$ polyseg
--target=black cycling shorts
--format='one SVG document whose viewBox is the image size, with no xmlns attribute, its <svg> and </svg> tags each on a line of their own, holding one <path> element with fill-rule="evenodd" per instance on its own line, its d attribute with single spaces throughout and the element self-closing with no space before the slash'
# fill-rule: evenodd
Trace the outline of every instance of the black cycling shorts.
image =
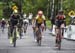
<svg viewBox="0 0 75 53">
<path fill-rule="evenodd" d="M 60 21 L 56 21 L 56 25 L 57 27 L 61 27 L 61 23 L 62 24 L 65 22 L 62 20 L 58 20 Z"/>
<path fill-rule="evenodd" d="M 36 23 L 36 26 L 39 28 L 41 25 L 41 23 L 39 24 L 40 23 Z"/>
</svg>

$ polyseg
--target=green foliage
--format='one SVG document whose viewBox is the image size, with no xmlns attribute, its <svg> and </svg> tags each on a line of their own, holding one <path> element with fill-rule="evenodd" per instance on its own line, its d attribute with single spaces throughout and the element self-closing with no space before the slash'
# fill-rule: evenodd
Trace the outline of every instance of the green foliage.
<svg viewBox="0 0 75 53">
<path fill-rule="evenodd" d="M 48 1 L 46 0 L 24 0 L 23 7 L 23 11 L 26 13 L 32 12 L 35 16 L 37 12 L 40 8 L 41 9 L 46 13 L 47 5 Z"/>
<path fill-rule="evenodd" d="M 50 28 L 51 26 L 51 21 L 49 20 L 47 20 L 46 23 L 47 28 Z"/>
<path fill-rule="evenodd" d="M 3 7 L 1 1 L 0 3 L 0 20 L 2 17 L 2 13 L 3 15 L 2 9 Z"/>
<path fill-rule="evenodd" d="M 53 0 L 14 0 L 18 2 L 22 1 L 22 8 L 24 12 L 28 14 L 30 12 L 31 12 L 35 15 L 36 15 L 38 10 L 41 9 L 43 10 L 45 15 L 46 15 L 46 17 L 48 12 L 48 17 L 51 13 L 52 3 Z M 62 4 L 63 2 L 63 9 L 65 14 L 67 18 L 66 21 L 67 19 L 67 25 L 69 23 L 69 19 L 70 20 L 68 15 L 69 11 L 74 10 L 75 12 L 75 0 L 63 0 Z M 7 6 L 7 1 L 9 5 L 8 7 L 10 7 L 15 4 L 11 1 L 13 0 L 0 0 L 0 19 L 3 15 L 3 7 L 6 6 Z M 58 8 L 61 8 L 59 7 L 60 5 L 59 4 L 61 0 L 55 0 L 55 10 L 54 14 L 58 14 L 57 13 Z M 9 14 L 11 13 L 8 13 L 9 11 L 9 9 L 7 13 L 7 14 Z M 4 3 L 1 2 L 4 1 Z M 6 2 L 5 3 L 5 1 L 6 1 Z M 4 4 L 4 5 L 3 6 L 3 4 Z M 49 8 L 51 9 L 48 9 Z M 10 15 L 8 15 L 8 16 L 9 16 Z M 6 16 L 5 15 L 5 17 L 6 17 Z"/>
</svg>

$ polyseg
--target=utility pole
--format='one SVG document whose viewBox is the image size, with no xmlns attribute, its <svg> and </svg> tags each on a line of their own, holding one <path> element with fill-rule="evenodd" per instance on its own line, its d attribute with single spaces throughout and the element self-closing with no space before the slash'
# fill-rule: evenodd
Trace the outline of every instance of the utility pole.
<svg viewBox="0 0 75 53">
<path fill-rule="evenodd" d="M 47 18 L 49 14 L 49 13 L 50 1 L 51 0 L 48 0 L 47 11 Z"/>
<path fill-rule="evenodd" d="M 54 6 L 55 0 L 53 0 L 52 3 L 52 8 L 51 12 L 52 10 L 51 15 L 51 20 L 53 18 L 54 12 Z"/>
<path fill-rule="evenodd" d="M 61 0 L 61 10 L 63 10 L 63 0 Z"/>
</svg>

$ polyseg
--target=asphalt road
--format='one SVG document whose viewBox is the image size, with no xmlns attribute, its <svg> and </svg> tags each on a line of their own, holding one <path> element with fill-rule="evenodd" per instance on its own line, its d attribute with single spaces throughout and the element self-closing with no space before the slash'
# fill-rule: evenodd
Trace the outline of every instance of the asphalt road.
<svg viewBox="0 0 75 53">
<path fill-rule="evenodd" d="M 31 26 L 28 26 L 27 33 L 25 34 L 24 35 L 22 39 L 20 39 L 18 38 L 17 42 L 17 46 L 14 48 L 12 44 L 10 44 L 7 33 L 8 32 L 7 29 L 8 28 L 6 28 L 4 33 L 3 34 L 0 28 L 0 53 L 75 53 L 75 41 L 71 41 L 64 39 L 62 41 L 62 47 L 60 51 L 55 47 L 55 37 L 51 35 L 49 30 L 47 30 L 44 32 L 43 33 L 42 45 L 41 46 L 37 46 L 37 44 L 34 40 L 33 31 Z"/>
</svg>

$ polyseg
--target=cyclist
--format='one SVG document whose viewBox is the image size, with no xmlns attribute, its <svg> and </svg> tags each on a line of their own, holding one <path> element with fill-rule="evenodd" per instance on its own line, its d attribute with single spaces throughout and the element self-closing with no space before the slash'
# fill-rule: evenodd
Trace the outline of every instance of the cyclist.
<svg viewBox="0 0 75 53">
<path fill-rule="evenodd" d="M 45 17 L 43 13 L 44 12 L 40 10 L 39 12 L 38 10 L 38 13 L 36 17 L 36 24 L 38 27 L 39 29 L 40 26 L 44 27 L 43 24 L 46 26 L 46 21 Z"/>
<path fill-rule="evenodd" d="M 10 26 L 11 32 L 10 43 L 12 43 L 12 35 L 14 27 L 17 26 L 18 23 L 20 18 L 20 15 L 19 15 L 17 10 L 16 9 L 10 17 L 10 24 L 11 28 Z"/>
<path fill-rule="evenodd" d="M 29 21 L 26 16 L 26 14 L 24 14 L 23 21 L 23 22 L 24 34 L 26 32 Z"/>
<path fill-rule="evenodd" d="M 55 24 L 56 22 L 56 33 L 60 33 L 59 32 L 58 30 L 62 30 L 59 28 L 61 28 L 63 24 L 65 27 L 65 15 L 64 15 L 62 10 L 59 10 L 58 15 L 57 13 Z M 57 45 L 57 38 L 58 36 L 56 34 L 56 47 Z M 64 34 L 61 34 L 61 38 L 63 35 Z"/>
<path fill-rule="evenodd" d="M 45 17 L 43 13 L 44 12 L 40 10 L 39 12 L 38 10 L 38 13 L 35 20 L 36 20 L 36 31 L 41 28 L 43 30 L 46 24 L 45 21 L 46 21 Z M 42 38 L 42 34 L 40 34 L 41 36 Z M 41 30 L 40 31 L 41 33 Z"/>
<path fill-rule="evenodd" d="M 32 25 L 32 21 L 33 15 L 32 13 L 29 13 L 29 18 L 28 16 L 29 20 L 29 25 Z"/>
<path fill-rule="evenodd" d="M 4 30 L 6 23 L 5 19 L 3 18 L 2 17 L 1 24 L 2 31 L 4 31 Z"/>
</svg>

